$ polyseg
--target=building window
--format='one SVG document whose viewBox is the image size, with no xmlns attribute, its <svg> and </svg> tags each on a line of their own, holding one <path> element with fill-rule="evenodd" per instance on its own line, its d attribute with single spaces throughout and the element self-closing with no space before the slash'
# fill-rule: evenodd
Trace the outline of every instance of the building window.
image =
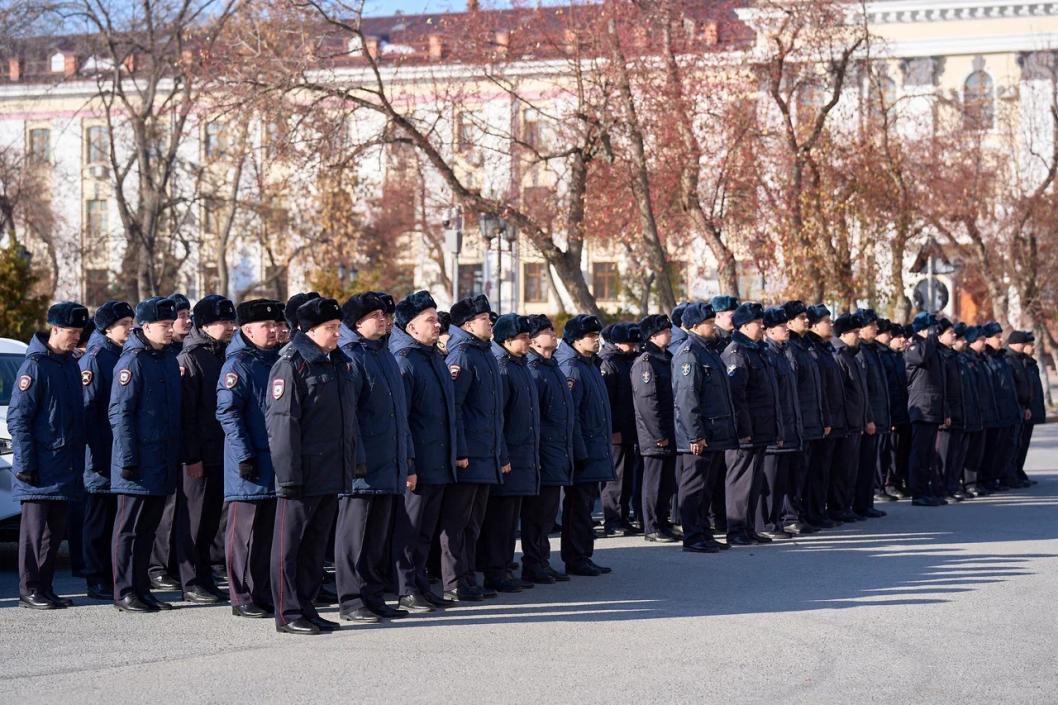
<svg viewBox="0 0 1058 705">
<path fill-rule="evenodd" d="M 525 303 L 546 303 L 548 299 L 549 283 L 546 263 L 538 262 L 523 263 L 523 299 Z"/>
<path fill-rule="evenodd" d="M 523 113 L 522 128 L 522 140 L 524 144 L 533 149 L 538 150 L 543 146 L 542 131 L 542 125 L 536 115 L 527 111 Z"/>
<path fill-rule="evenodd" d="M 28 159 L 31 164 L 46 164 L 50 162 L 50 130 L 45 128 L 34 128 L 29 131 L 28 148 Z"/>
<path fill-rule="evenodd" d="M 459 152 L 465 152 L 478 146 L 479 132 L 472 113 L 466 112 L 462 112 L 457 115 L 456 122 L 456 150 Z"/>
<path fill-rule="evenodd" d="M 107 301 L 110 293 L 109 286 L 109 275 L 108 270 L 99 268 L 86 268 L 84 275 L 85 297 L 85 304 L 90 307 L 96 307 Z"/>
<path fill-rule="evenodd" d="M 594 295 L 597 300 L 610 301 L 616 301 L 618 297 L 618 290 L 619 276 L 616 262 L 595 262 L 592 266 L 592 287 Z"/>
<path fill-rule="evenodd" d="M 224 125 L 219 121 L 208 122 L 205 128 L 204 141 L 204 152 L 206 157 L 213 158 L 219 157 L 225 154 L 227 147 L 227 139 Z"/>
<path fill-rule="evenodd" d="M 86 201 L 85 228 L 85 234 L 89 244 L 93 244 L 98 241 L 104 239 L 107 235 L 108 224 L 107 221 L 107 200 L 94 199 Z"/>
<path fill-rule="evenodd" d="M 87 164 L 97 164 L 109 161 L 109 142 L 106 128 L 102 126 L 87 127 L 85 135 L 86 147 L 85 159 Z"/>
<path fill-rule="evenodd" d="M 478 295 L 483 293 L 484 288 L 483 275 L 483 265 L 479 263 L 477 264 L 460 264 L 458 268 L 458 290 L 460 299 Z"/>
<path fill-rule="evenodd" d="M 963 99 L 963 108 L 964 126 L 971 130 L 990 130 L 994 125 L 994 86 L 991 78 L 985 71 L 979 70 L 971 73 L 964 84 Z"/>
</svg>

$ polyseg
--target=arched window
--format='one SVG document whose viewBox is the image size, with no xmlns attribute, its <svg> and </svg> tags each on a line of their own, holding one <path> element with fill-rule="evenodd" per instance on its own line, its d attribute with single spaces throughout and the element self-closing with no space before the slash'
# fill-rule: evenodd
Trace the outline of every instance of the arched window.
<svg viewBox="0 0 1058 705">
<path fill-rule="evenodd" d="M 989 130 L 994 126 L 995 98 L 995 92 L 992 78 L 983 70 L 975 70 L 965 81 L 963 93 L 963 109 L 964 125 L 967 129 L 976 130 Z"/>
</svg>

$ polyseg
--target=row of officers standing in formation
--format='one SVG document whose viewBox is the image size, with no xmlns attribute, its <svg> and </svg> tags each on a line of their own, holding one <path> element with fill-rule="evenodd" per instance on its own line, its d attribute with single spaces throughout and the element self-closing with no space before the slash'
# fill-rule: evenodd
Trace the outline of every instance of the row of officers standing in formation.
<svg viewBox="0 0 1058 705">
<path fill-rule="evenodd" d="M 445 312 L 422 290 L 398 302 L 378 291 L 354 295 L 343 305 L 313 293 L 295 295 L 286 303 L 258 298 L 238 304 L 213 294 L 192 305 L 183 295 L 103 304 L 93 314 L 72 301 L 50 307 L 47 331 L 33 336 L 13 390 L 7 421 L 14 449 L 15 496 L 22 502 L 19 560 L 21 605 L 41 610 L 68 607 L 52 588 L 58 546 L 67 532 L 90 598 L 110 601 L 124 613 L 172 609 L 151 590 L 179 590 L 188 602 L 229 603 L 236 617 L 274 617 L 278 632 L 314 635 L 340 626 L 320 616 L 316 606 L 336 602 L 341 619 L 368 624 L 612 570 L 592 560 L 596 538 L 642 534 L 647 541 L 679 544 L 689 553 L 716 553 L 885 515 L 875 503 L 910 498 L 913 505 L 931 507 L 1029 485 L 1023 466 L 1034 426 L 1045 421 L 1044 397 L 1031 334 L 990 322 L 975 327 L 920 312 L 907 327 L 880 318 L 867 308 L 833 317 L 825 306 L 792 301 L 770 307 L 724 295 L 604 328 L 596 316 L 576 315 L 565 324 L 560 339 L 547 316 L 494 315 L 485 296 L 462 299 Z M 549 539 L 561 511 L 561 572 L 552 567 Z M 601 494 L 603 521 L 592 519 Z"/>
</svg>

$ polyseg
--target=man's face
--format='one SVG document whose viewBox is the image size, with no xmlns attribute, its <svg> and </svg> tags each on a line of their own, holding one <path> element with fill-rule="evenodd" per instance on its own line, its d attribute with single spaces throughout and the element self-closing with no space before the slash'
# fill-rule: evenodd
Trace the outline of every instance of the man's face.
<svg viewBox="0 0 1058 705">
<path fill-rule="evenodd" d="M 368 313 L 356 323 L 356 331 L 364 338 L 372 341 L 381 339 L 388 332 L 388 325 L 383 310 L 377 309 Z"/>
<path fill-rule="evenodd" d="M 994 349 L 1000 349 L 1002 346 L 1002 342 L 1001 335 L 995 335 L 987 338 L 986 342 L 988 346 Z"/>
<path fill-rule="evenodd" d="M 76 347 L 81 335 L 82 328 L 76 327 L 69 327 L 53 326 L 50 331 L 49 338 L 49 346 L 56 351 L 60 353 L 68 353 L 73 351 Z"/>
<path fill-rule="evenodd" d="M 739 330 L 745 335 L 753 341 L 758 342 L 763 339 L 763 322 L 758 319 L 749 322 L 741 326 Z"/>
<path fill-rule="evenodd" d="M 671 343 L 672 337 L 672 333 L 671 328 L 667 328 L 651 336 L 650 341 L 659 348 L 664 349 Z"/>
<path fill-rule="evenodd" d="M 285 321 L 276 323 L 276 338 L 278 344 L 284 344 L 290 341 L 291 334 L 291 330 L 288 324 Z"/>
<path fill-rule="evenodd" d="M 615 347 L 622 353 L 630 353 L 635 352 L 636 347 L 634 343 L 614 343 Z"/>
<path fill-rule="evenodd" d="M 405 329 L 408 334 L 417 342 L 424 345 L 436 345 L 440 334 L 440 325 L 436 308 L 430 308 L 421 312 L 414 318 L 408 322 Z"/>
<path fill-rule="evenodd" d="M 888 347 L 892 339 L 892 335 L 888 332 L 883 333 L 878 333 L 875 339 L 877 343 Z"/>
<path fill-rule="evenodd" d="M 898 336 L 891 339 L 889 343 L 889 347 L 893 350 L 897 352 L 902 352 L 906 347 L 907 343 L 907 339 L 903 336 Z"/>
<path fill-rule="evenodd" d="M 393 325 L 394 325 L 395 315 L 392 313 L 384 314 L 386 328 L 385 329 L 385 335 L 389 335 L 392 331 Z"/>
<path fill-rule="evenodd" d="M 533 348 L 548 357 L 557 348 L 558 342 L 558 338 L 553 329 L 548 328 L 538 332 L 535 337 L 532 338 L 531 343 Z"/>
<path fill-rule="evenodd" d="M 984 339 L 978 338 L 969 345 L 971 349 L 978 353 L 982 353 L 986 347 L 986 343 Z"/>
<path fill-rule="evenodd" d="M 1034 343 L 1025 343 L 1023 350 L 1024 354 L 1033 357 L 1035 353 L 1035 347 Z"/>
<path fill-rule="evenodd" d="M 312 341 L 326 353 L 329 354 L 337 348 L 339 337 L 341 321 L 336 319 L 334 320 L 325 322 L 307 331 L 306 334 Z"/>
<path fill-rule="evenodd" d="M 802 334 L 808 330 L 808 318 L 807 313 L 801 313 L 788 321 L 788 330 L 798 334 Z"/>
<path fill-rule="evenodd" d="M 859 337 L 863 342 L 873 342 L 876 338 L 878 329 L 876 323 L 872 323 L 862 327 L 860 330 Z"/>
<path fill-rule="evenodd" d="M 833 333 L 833 325 L 832 320 L 828 315 L 811 326 L 811 330 L 821 338 L 825 340 L 829 339 Z"/>
<path fill-rule="evenodd" d="M 714 338 L 716 334 L 716 326 L 715 319 L 710 319 L 701 322 L 692 328 L 692 332 L 705 339 L 710 340 Z"/>
<path fill-rule="evenodd" d="M 840 340 L 847 346 L 854 347 L 859 344 L 860 336 L 860 329 L 854 329 L 844 333 L 840 336 Z"/>
<path fill-rule="evenodd" d="M 506 339 L 503 343 L 503 347 L 513 356 L 521 357 L 527 354 L 530 346 L 530 339 L 528 333 L 521 333 L 513 337 Z"/>
<path fill-rule="evenodd" d="M 123 317 L 117 321 L 107 329 L 105 335 L 117 345 L 122 346 L 126 343 L 134 325 L 134 321 L 132 317 Z"/>
<path fill-rule="evenodd" d="M 962 352 L 966 347 L 966 343 L 965 339 L 961 338 L 957 338 L 953 345 L 953 349 L 958 352 Z"/>
<path fill-rule="evenodd" d="M 266 349 L 274 348 L 278 343 L 278 332 L 279 324 L 274 321 L 259 321 L 242 325 L 241 328 L 242 335 L 259 348 Z"/>
<path fill-rule="evenodd" d="M 732 318 L 734 311 L 724 311 L 716 313 L 715 324 L 720 328 L 729 332 L 733 329 Z"/>
<path fill-rule="evenodd" d="M 190 331 L 192 327 L 192 323 L 189 310 L 185 309 L 178 312 L 176 320 L 173 322 L 172 329 L 173 336 L 178 340 L 182 340 Z"/>
<path fill-rule="evenodd" d="M 951 347 L 954 343 L 956 339 L 956 335 L 953 328 L 948 328 L 938 336 L 939 342 L 947 347 Z"/>
<path fill-rule="evenodd" d="M 600 334 L 596 332 L 590 333 L 574 341 L 573 347 L 580 355 L 589 355 L 598 353 L 601 342 Z"/>
<path fill-rule="evenodd" d="M 219 321 L 203 326 L 202 330 L 213 339 L 226 343 L 230 341 L 234 333 L 235 327 L 235 321 L 226 320 L 224 321 Z"/>
<path fill-rule="evenodd" d="M 493 326 L 488 313 L 481 313 L 465 323 L 464 328 L 471 334 L 481 340 L 491 340 L 493 333 Z"/>
<path fill-rule="evenodd" d="M 153 347 L 159 348 L 164 347 L 173 342 L 175 321 L 171 320 L 165 320 L 142 324 L 142 328 L 145 338 L 151 343 Z"/>
<path fill-rule="evenodd" d="M 771 340 L 777 343 L 786 343 L 789 339 L 789 330 L 787 324 L 783 323 L 766 329 L 765 334 Z"/>
<path fill-rule="evenodd" d="M 1013 351 L 1017 353 L 1024 353 L 1025 344 L 1021 343 L 1011 343 L 1007 346 Z"/>
</svg>

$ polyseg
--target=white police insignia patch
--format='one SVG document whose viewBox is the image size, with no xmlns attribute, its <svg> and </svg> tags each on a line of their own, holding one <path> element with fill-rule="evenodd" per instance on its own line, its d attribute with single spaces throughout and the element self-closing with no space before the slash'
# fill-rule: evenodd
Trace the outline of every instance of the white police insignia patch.
<svg viewBox="0 0 1058 705">
<path fill-rule="evenodd" d="M 279 399 L 283 396 L 285 389 L 285 379 L 275 379 L 272 383 L 272 395 L 275 400 Z"/>
<path fill-rule="evenodd" d="M 575 387 L 576 381 L 574 378 L 567 378 L 567 384 L 570 390 L 571 390 Z"/>
<path fill-rule="evenodd" d="M 238 381 L 238 377 L 237 373 L 230 372 L 225 375 L 225 389 L 232 389 L 236 385 Z"/>
<path fill-rule="evenodd" d="M 688 376 L 691 370 L 691 366 L 690 363 L 683 363 L 681 367 L 681 371 L 684 376 Z"/>
<path fill-rule="evenodd" d="M 454 364 L 449 365 L 449 370 L 452 380 L 457 380 L 460 374 L 461 370 L 461 366 Z"/>
<path fill-rule="evenodd" d="M 18 384 L 19 390 L 24 392 L 32 385 L 33 379 L 30 375 L 22 375 L 19 379 Z"/>
<path fill-rule="evenodd" d="M 93 379 L 93 372 L 90 370 L 83 370 L 81 373 L 81 377 L 82 385 L 86 386 L 90 385 Z"/>
<path fill-rule="evenodd" d="M 128 385 L 132 378 L 132 372 L 128 369 L 124 369 L 119 372 L 118 381 L 123 386 Z"/>
<path fill-rule="evenodd" d="M 727 371 L 730 376 L 737 368 L 737 365 L 732 364 L 728 366 Z"/>
<path fill-rule="evenodd" d="M 652 378 L 650 370 L 644 370 L 641 376 L 642 382 L 645 384 L 649 384 Z"/>
</svg>

